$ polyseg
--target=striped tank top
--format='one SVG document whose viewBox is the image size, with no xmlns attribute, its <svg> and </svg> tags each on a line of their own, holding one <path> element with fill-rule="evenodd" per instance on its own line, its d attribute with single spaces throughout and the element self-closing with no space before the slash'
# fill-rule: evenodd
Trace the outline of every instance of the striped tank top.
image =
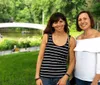
<svg viewBox="0 0 100 85">
<path fill-rule="evenodd" d="M 62 77 L 64 74 L 65 76 L 65 74 L 67 70 L 67 64 L 68 50 L 68 40 L 67 40 L 65 45 L 61 46 L 58 46 L 54 44 L 52 38 L 52 34 L 49 34 L 48 37 L 48 41 L 46 45 L 44 56 L 41 66 L 40 72 L 40 76 L 43 77 Z"/>
</svg>

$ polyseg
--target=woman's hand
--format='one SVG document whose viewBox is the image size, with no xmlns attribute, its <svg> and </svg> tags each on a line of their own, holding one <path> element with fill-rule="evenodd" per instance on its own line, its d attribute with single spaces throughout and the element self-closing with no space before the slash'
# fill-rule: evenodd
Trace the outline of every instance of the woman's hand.
<svg viewBox="0 0 100 85">
<path fill-rule="evenodd" d="M 98 85 L 98 82 L 96 81 L 94 81 L 90 84 L 93 85 Z"/>
<path fill-rule="evenodd" d="M 65 75 L 58 81 L 57 85 L 66 85 L 68 78 L 68 77 L 69 76 Z"/>
<path fill-rule="evenodd" d="M 36 85 L 43 85 L 42 81 L 43 80 L 40 79 L 36 80 Z"/>
<path fill-rule="evenodd" d="M 92 85 L 98 85 L 98 83 L 100 79 L 100 74 L 96 74 L 96 75 L 93 80 L 91 84 Z"/>
</svg>

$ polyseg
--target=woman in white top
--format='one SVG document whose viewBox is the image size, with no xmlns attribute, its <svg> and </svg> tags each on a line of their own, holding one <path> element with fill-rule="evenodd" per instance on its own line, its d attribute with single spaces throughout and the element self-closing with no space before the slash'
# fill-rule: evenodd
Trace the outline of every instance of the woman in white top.
<svg viewBox="0 0 100 85">
<path fill-rule="evenodd" d="M 74 50 L 75 51 L 76 61 L 75 72 L 76 84 L 79 85 L 100 85 L 100 32 L 96 31 L 98 30 L 93 29 L 94 25 L 94 21 L 92 16 L 91 16 L 90 12 L 86 11 L 82 11 L 78 14 L 76 22 L 77 30 L 78 31 L 83 31 L 83 33 L 77 37 L 76 44 L 76 46 Z"/>
</svg>

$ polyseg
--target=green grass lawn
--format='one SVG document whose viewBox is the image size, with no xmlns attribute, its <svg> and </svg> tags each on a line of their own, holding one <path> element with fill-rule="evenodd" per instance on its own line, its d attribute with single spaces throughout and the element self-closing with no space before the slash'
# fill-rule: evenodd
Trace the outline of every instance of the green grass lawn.
<svg viewBox="0 0 100 85">
<path fill-rule="evenodd" d="M 34 52 L 33 52 L 17 53 L 8 55 L 0 56 L 0 85 L 35 85 L 35 79 L 34 81 L 35 73 L 36 61 L 37 59 L 38 51 Z"/>
</svg>

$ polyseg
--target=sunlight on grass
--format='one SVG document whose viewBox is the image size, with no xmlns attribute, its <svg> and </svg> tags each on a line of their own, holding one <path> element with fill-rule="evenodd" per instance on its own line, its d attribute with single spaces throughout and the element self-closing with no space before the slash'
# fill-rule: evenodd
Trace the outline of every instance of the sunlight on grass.
<svg viewBox="0 0 100 85">
<path fill-rule="evenodd" d="M 35 85 L 35 79 L 34 81 L 35 71 L 36 61 L 37 59 L 38 51 L 34 52 L 31 52 L 19 53 L 8 55 L 0 56 L 0 85 Z"/>
</svg>

